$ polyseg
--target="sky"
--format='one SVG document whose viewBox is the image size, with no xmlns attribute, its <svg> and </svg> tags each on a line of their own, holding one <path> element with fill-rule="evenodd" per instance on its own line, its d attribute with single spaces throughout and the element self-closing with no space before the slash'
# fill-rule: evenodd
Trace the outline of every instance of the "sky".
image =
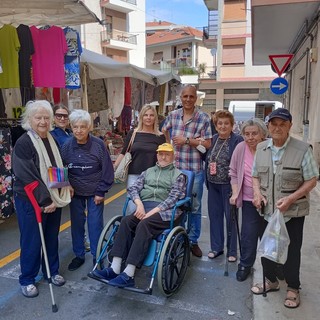
<svg viewBox="0 0 320 320">
<path fill-rule="evenodd" d="M 146 21 L 148 22 L 156 20 L 159 21 L 159 20 L 166 21 L 181 25 L 190 26 L 196 28 L 201 28 L 208 25 L 208 10 L 205 5 L 203 0 L 146 0 Z"/>
</svg>

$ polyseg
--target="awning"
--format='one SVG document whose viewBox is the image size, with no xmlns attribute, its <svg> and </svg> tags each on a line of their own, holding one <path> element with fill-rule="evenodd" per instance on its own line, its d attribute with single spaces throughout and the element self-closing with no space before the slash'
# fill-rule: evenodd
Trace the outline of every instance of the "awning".
<svg viewBox="0 0 320 320">
<path fill-rule="evenodd" d="M 157 70 L 147 69 L 138 67 L 128 63 L 124 63 L 118 62 L 104 55 L 96 53 L 87 49 L 83 49 L 83 52 L 81 56 L 81 63 L 87 65 L 90 79 L 101 79 L 125 77 L 130 77 L 138 79 L 146 82 L 155 86 L 163 84 L 173 79 L 179 81 L 179 77 L 175 76 L 170 72 L 165 72 Z"/>
<path fill-rule="evenodd" d="M 73 26 L 89 23 L 100 22 L 97 16 L 85 6 L 83 2 L 79 0 L 0 0 L 0 24 L 12 24 L 39 25 Z"/>
</svg>

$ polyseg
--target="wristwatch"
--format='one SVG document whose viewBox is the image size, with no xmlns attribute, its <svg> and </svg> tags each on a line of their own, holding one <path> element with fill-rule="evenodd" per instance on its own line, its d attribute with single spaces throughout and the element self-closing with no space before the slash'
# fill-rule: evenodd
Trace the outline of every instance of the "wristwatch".
<svg viewBox="0 0 320 320">
<path fill-rule="evenodd" d="M 185 141 L 185 144 L 189 145 L 190 144 L 190 140 L 188 136 Z"/>
</svg>

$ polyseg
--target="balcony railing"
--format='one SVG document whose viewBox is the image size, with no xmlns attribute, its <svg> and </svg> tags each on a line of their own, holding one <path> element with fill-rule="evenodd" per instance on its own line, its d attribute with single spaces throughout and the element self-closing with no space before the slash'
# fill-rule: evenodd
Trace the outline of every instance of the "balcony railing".
<svg viewBox="0 0 320 320">
<path fill-rule="evenodd" d="M 165 60 L 163 59 L 159 61 L 153 61 L 154 64 L 160 63 L 160 69 L 165 70 L 170 70 L 178 68 L 188 67 L 192 67 L 192 59 L 189 57 L 180 57 L 182 58 L 165 59 Z"/>
<path fill-rule="evenodd" d="M 126 32 L 114 29 L 110 32 L 104 29 L 101 33 L 101 42 L 110 42 L 110 40 L 114 40 L 128 43 L 133 44 L 137 44 L 137 36 Z"/>
</svg>

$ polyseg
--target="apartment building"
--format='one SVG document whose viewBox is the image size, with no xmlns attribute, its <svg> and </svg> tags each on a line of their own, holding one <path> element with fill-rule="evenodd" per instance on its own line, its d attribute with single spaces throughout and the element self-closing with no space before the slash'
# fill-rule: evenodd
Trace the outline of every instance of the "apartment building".
<svg viewBox="0 0 320 320">
<path fill-rule="evenodd" d="M 145 38 L 145 0 L 86 0 L 82 1 L 101 19 L 103 25 L 91 24 L 81 26 L 81 39 L 84 47 L 88 49 L 105 55 L 119 62 L 127 62 L 141 67 L 145 67 L 145 49 L 146 45 Z"/>
<path fill-rule="evenodd" d="M 254 66 L 252 60 L 251 0 L 203 0 L 208 9 L 208 27 L 204 29 L 204 42 L 207 47 L 211 49 L 211 53 L 215 56 L 216 70 L 214 77 L 204 77 L 200 79 L 199 90 L 205 92 L 206 96 L 203 108 L 212 111 L 228 107 L 231 100 L 276 100 L 281 101 L 278 96 L 272 94 L 269 88 L 271 81 L 277 76 L 272 70 L 270 65 Z"/>
<path fill-rule="evenodd" d="M 213 60 L 209 49 L 204 46 L 203 41 L 203 32 L 191 27 L 179 25 L 165 21 L 146 22 L 146 67 L 166 71 L 171 71 L 179 75 L 183 84 L 199 84 L 199 77 L 210 67 L 213 71 Z"/>
</svg>

